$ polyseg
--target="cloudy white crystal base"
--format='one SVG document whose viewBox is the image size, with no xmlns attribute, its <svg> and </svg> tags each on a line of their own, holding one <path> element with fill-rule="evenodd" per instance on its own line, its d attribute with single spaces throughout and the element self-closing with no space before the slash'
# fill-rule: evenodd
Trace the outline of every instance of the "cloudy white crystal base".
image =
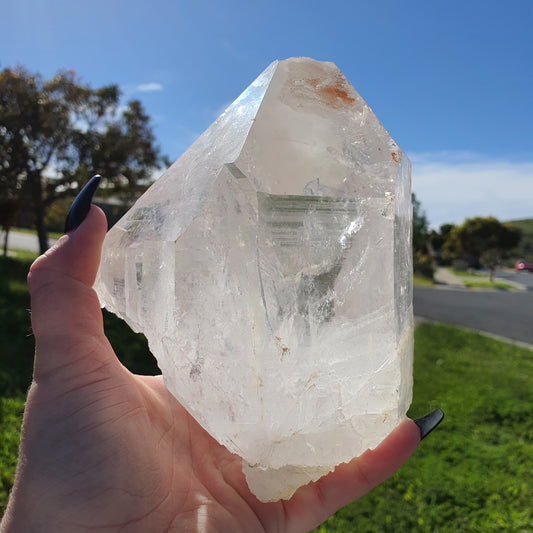
<svg viewBox="0 0 533 533">
<path fill-rule="evenodd" d="M 330 434 L 324 443 L 325 447 L 335 448 L 339 441 L 344 441 L 347 450 L 352 449 L 355 456 L 348 451 L 348 456 L 331 464 L 316 465 L 290 464 L 276 468 L 270 468 L 264 465 L 251 465 L 243 461 L 243 470 L 248 485 L 252 493 L 262 502 L 271 502 L 290 498 L 295 492 L 300 487 L 317 480 L 333 471 L 339 464 L 347 462 L 359 455 L 365 450 L 377 447 L 386 436 L 398 425 L 404 420 L 408 408 L 411 402 L 412 374 L 408 371 L 412 366 L 413 343 L 413 325 L 412 315 L 406 319 L 409 326 L 406 330 L 399 344 L 396 358 L 391 363 L 405 378 L 400 384 L 397 391 L 398 399 L 402 401 L 388 412 L 381 412 L 376 415 L 381 419 L 381 424 L 374 424 L 375 413 L 363 413 L 363 417 L 369 417 L 366 421 L 368 432 L 364 432 L 364 424 L 361 417 L 353 424 L 344 425 L 349 430 L 344 432 L 340 426 L 335 434 Z M 317 456 L 323 457 L 327 455 L 327 450 L 317 450 Z M 287 442 L 290 442 L 294 435 L 287 435 Z M 307 437 L 307 443 L 317 439 Z M 296 444 L 291 444 L 297 449 L 301 449 Z M 354 431 L 353 425 L 357 425 L 357 431 Z"/>
<path fill-rule="evenodd" d="M 277 469 L 273 469 L 257 466 L 251 466 L 243 461 L 243 472 L 245 475 L 248 486 L 257 499 L 264 503 L 290 499 L 297 489 L 311 482 L 316 481 L 333 470 L 335 466 L 330 467 L 326 466 L 318 467 L 304 467 L 288 466 Z"/>
</svg>

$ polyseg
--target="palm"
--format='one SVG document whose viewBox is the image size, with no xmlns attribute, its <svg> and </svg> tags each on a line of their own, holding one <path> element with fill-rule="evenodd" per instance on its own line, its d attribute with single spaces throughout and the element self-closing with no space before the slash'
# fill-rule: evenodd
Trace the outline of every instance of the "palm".
<svg viewBox="0 0 533 533">
<path fill-rule="evenodd" d="M 168 392 L 160 377 L 133 376 L 112 358 L 106 366 L 97 362 L 103 357 L 94 353 L 79 358 L 74 376 L 71 365 L 55 370 L 54 379 L 41 381 L 31 390 L 26 425 L 31 432 L 28 441 L 39 449 L 27 449 L 28 456 L 40 457 L 36 472 L 45 473 L 54 490 L 49 490 L 42 505 L 48 509 L 76 493 L 73 505 L 57 508 L 54 513 L 58 530 L 101 528 L 117 531 L 126 526 L 128 531 L 164 531 L 168 530 L 201 531 L 218 528 L 222 531 L 304 531 L 327 516 L 314 519 L 313 523 L 291 527 L 291 502 L 262 504 L 249 492 L 241 470 L 241 460 L 215 441 Z M 300 508 L 302 502 L 296 501 L 295 508 Z M 67 441 L 61 438 L 65 435 L 71 435 Z M 93 505 L 87 509 L 87 500 Z"/>
</svg>

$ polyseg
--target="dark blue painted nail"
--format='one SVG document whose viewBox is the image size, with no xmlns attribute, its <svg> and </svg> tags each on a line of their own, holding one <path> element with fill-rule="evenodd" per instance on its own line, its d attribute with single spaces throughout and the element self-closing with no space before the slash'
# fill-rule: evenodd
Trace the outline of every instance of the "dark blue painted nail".
<svg viewBox="0 0 533 533">
<path fill-rule="evenodd" d="M 94 175 L 83 188 L 74 200 L 66 218 L 65 227 L 65 233 L 66 233 L 75 229 L 81 224 L 88 214 L 93 196 L 100 183 L 101 179 L 101 175 Z"/>
<path fill-rule="evenodd" d="M 420 432 L 421 440 L 425 438 L 430 433 L 441 423 L 444 417 L 443 410 L 437 409 L 421 418 L 414 420 L 419 428 Z"/>
</svg>

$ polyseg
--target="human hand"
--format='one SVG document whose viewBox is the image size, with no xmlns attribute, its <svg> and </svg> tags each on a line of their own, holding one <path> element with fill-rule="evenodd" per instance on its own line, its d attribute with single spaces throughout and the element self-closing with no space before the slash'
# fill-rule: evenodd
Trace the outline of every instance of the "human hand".
<svg viewBox="0 0 533 533">
<path fill-rule="evenodd" d="M 261 531 L 296 532 L 307 531 L 320 524 L 338 509 L 360 497 L 394 473 L 414 451 L 422 434 L 416 423 L 406 418 L 375 450 L 367 452 L 314 483 L 300 488 L 290 500 L 273 503 L 261 503 L 250 493 L 241 470 L 241 459 L 216 442 L 165 389 L 161 377 L 135 376 L 120 364 L 104 334 L 99 302 L 92 288 L 100 258 L 100 251 L 106 228 L 105 216 L 93 205 L 81 226 L 61 238 L 55 246 L 32 265 L 28 279 L 32 302 L 32 324 L 36 342 L 34 377 L 28 396 L 24 418 L 18 467 L 12 494 L 0 528 L 2 532 L 73 532 L 93 530 L 109 532 L 212 531 L 250 532 Z"/>
</svg>

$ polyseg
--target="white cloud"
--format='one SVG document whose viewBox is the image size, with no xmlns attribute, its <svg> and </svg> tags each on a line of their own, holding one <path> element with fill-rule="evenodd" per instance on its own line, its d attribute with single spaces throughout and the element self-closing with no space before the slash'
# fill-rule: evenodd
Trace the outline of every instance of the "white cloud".
<svg viewBox="0 0 533 533">
<path fill-rule="evenodd" d="M 163 89 L 163 85 L 159 83 L 154 82 L 150 82 L 150 83 L 141 84 L 136 87 L 134 91 L 143 92 L 149 92 L 162 91 Z"/>
<path fill-rule="evenodd" d="M 413 165 L 412 174 L 412 187 L 433 228 L 447 222 L 460 223 L 466 218 L 477 216 L 494 216 L 502 221 L 526 218 L 533 218 L 533 161 L 515 161 L 508 159 L 492 159 L 483 155 L 469 152 L 408 153 Z"/>
</svg>

